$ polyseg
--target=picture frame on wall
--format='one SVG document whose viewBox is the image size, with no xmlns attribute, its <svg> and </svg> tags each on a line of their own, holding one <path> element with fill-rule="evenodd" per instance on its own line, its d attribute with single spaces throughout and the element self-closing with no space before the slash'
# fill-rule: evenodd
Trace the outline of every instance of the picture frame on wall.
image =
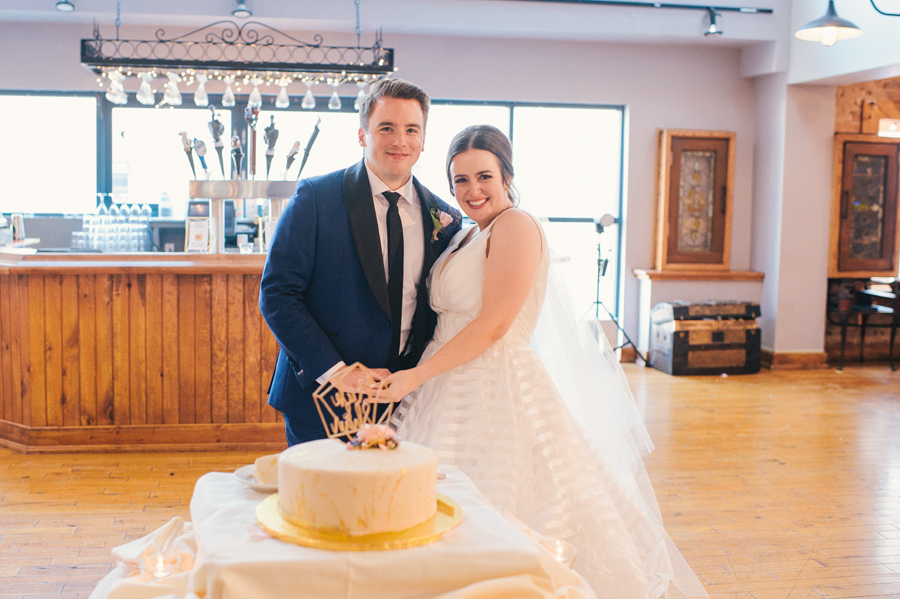
<svg viewBox="0 0 900 599">
<path fill-rule="evenodd" d="M 729 270 L 735 153 L 735 132 L 724 131 L 658 129 L 657 134 L 656 213 L 654 243 L 654 269 L 659 270 Z"/>
</svg>

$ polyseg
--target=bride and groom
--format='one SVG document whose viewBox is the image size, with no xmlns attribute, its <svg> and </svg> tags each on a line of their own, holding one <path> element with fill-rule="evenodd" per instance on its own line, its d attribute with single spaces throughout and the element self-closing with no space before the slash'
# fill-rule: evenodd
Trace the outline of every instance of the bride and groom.
<svg viewBox="0 0 900 599">
<path fill-rule="evenodd" d="M 259 307 L 281 348 L 269 393 L 269 404 L 283 413 L 289 445 L 326 436 L 311 395 L 321 383 L 337 379 L 345 365 L 360 362 L 375 369 L 388 396 L 402 403 L 393 417 L 401 438 L 434 448 L 441 462 L 459 467 L 497 507 L 544 535 L 567 540 L 581 549 L 576 567 L 601 597 L 705 596 L 705 592 L 665 532 L 635 439 L 646 434 L 623 380 L 615 371 L 562 397 L 530 344 L 544 304 L 551 260 L 546 238 L 537 220 L 516 206 L 510 140 L 490 126 L 467 127 L 452 140 L 446 162 L 452 196 L 476 226 L 461 230 L 459 212 L 431 194 L 410 173 L 424 147 L 429 100 L 422 88 L 395 78 L 375 83 L 360 108 L 359 144 L 366 150 L 362 162 L 341 171 L 302 181 L 276 227 L 261 283 Z M 598 397 L 615 398 L 615 405 L 595 418 Z M 587 364 L 588 373 L 575 374 L 583 382 L 596 377 L 596 365 Z"/>
</svg>

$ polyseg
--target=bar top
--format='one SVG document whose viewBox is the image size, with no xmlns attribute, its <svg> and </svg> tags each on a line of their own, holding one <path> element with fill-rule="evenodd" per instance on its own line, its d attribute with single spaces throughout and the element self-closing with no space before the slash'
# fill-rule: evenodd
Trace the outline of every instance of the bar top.
<svg viewBox="0 0 900 599">
<path fill-rule="evenodd" d="M 246 254 L 233 253 L 225 254 L 175 253 L 148 252 L 144 253 L 77 253 L 73 252 L 53 253 L 26 253 L 21 251 L 0 249 L 0 275 L 35 274 L 45 274 L 62 271 L 67 274 L 136 273 L 215 274 L 261 274 L 267 255 L 262 253 Z"/>
</svg>

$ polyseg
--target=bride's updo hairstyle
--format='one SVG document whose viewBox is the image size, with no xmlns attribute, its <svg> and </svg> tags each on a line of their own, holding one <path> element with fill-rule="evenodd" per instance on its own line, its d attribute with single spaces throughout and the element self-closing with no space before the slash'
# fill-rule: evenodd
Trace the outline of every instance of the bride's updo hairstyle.
<svg viewBox="0 0 900 599">
<path fill-rule="evenodd" d="M 507 195 L 513 206 L 517 205 L 519 200 L 518 193 L 513 184 L 514 172 L 512 161 L 512 149 L 509 139 L 498 128 L 488 125 L 474 125 L 465 128 L 454 137 L 449 146 L 446 162 L 446 171 L 451 192 L 453 194 L 453 183 L 450 168 L 455 156 L 469 150 L 474 149 L 488 151 L 497 157 L 501 170 L 504 185 L 508 186 Z"/>
</svg>

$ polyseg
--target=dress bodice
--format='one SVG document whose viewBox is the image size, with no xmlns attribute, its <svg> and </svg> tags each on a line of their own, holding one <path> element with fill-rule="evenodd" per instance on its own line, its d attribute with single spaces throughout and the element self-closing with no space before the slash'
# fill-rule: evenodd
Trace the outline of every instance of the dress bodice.
<svg viewBox="0 0 900 599">
<path fill-rule="evenodd" d="M 428 280 L 431 307 L 439 317 L 433 340 L 442 345 L 448 341 L 482 312 L 483 288 L 488 245 L 494 221 L 483 230 L 464 229 L 452 240 L 444 254 L 435 262 Z M 541 228 L 541 253 L 535 277 L 525 303 L 510 329 L 498 343 L 502 345 L 528 345 L 538 320 L 546 289 L 549 258 L 546 239 Z M 473 236 L 466 245 L 460 246 L 470 232 Z"/>
</svg>

